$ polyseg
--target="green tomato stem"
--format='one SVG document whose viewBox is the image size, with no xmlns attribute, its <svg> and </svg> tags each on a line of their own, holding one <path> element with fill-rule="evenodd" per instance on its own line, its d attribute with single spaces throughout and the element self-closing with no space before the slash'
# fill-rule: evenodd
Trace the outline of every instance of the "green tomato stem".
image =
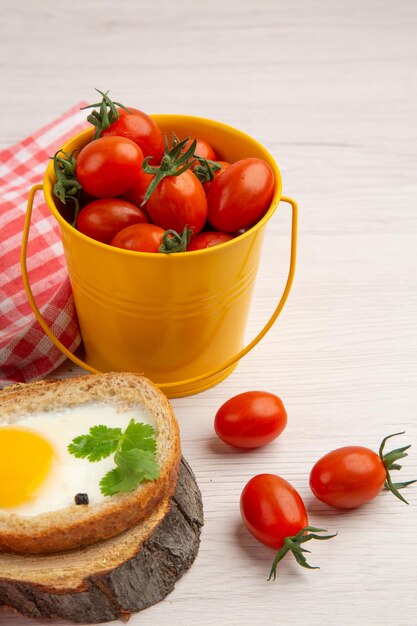
<svg viewBox="0 0 417 626">
<path fill-rule="evenodd" d="M 288 552 L 292 552 L 298 564 L 303 567 L 309 569 L 319 569 L 319 567 L 309 565 L 304 554 L 311 552 L 301 547 L 302 544 L 312 539 L 321 540 L 326 540 L 334 537 L 338 534 L 336 533 L 323 536 L 316 533 L 327 532 L 329 531 L 311 526 L 307 526 L 302 529 L 294 536 L 285 538 L 283 546 L 277 553 L 272 564 L 268 580 L 276 580 L 276 570 L 279 563 L 285 556 Z"/>
<path fill-rule="evenodd" d="M 406 504 L 410 504 L 407 501 L 398 490 L 416 482 L 417 480 L 413 480 L 404 482 L 394 483 L 390 474 L 391 471 L 396 470 L 400 470 L 402 466 L 397 463 L 397 461 L 408 456 L 406 452 L 412 445 L 407 445 L 384 454 L 384 448 L 388 439 L 400 435 L 405 434 L 405 431 L 401 431 L 385 437 L 382 441 L 379 448 L 379 455 L 386 469 L 386 480 L 384 485 L 385 489 L 389 490 L 400 500 Z"/>
</svg>

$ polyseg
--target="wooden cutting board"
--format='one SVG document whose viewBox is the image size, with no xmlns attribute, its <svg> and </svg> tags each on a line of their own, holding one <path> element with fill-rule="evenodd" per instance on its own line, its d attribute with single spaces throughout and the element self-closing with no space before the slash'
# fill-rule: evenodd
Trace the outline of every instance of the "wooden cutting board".
<svg viewBox="0 0 417 626">
<path fill-rule="evenodd" d="M 62 618 L 73 622 L 98 623 L 122 618 L 128 619 L 131 613 L 140 611 L 160 601 L 173 590 L 176 582 L 191 565 L 196 557 L 200 540 L 200 529 L 203 524 L 203 510 L 201 494 L 191 469 L 183 458 L 180 467 L 177 484 L 173 498 L 162 503 L 156 512 L 137 526 L 113 538 L 86 548 L 56 554 L 29 556 L 0 554 L 0 608 L 6 611 L 13 609 L 25 615 L 39 619 Z"/>
</svg>

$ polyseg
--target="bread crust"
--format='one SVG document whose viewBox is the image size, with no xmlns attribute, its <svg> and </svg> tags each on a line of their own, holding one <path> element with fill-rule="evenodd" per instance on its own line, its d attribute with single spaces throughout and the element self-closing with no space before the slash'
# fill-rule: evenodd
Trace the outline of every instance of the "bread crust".
<svg viewBox="0 0 417 626">
<path fill-rule="evenodd" d="M 33 554 L 52 553 L 86 546 L 114 536 L 132 527 L 154 511 L 164 498 L 170 497 L 174 492 L 181 455 L 179 429 L 172 407 L 163 393 L 150 381 L 141 375 L 130 373 L 106 373 L 50 382 L 44 385 L 28 384 L 6 394 L 0 394 L 0 424 L 12 421 L 14 416 L 21 416 L 44 410 L 72 406 L 91 401 L 109 402 L 123 408 L 143 403 L 153 414 L 157 433 L 157 458 L 161 468 L 160 475 L 156 480 L 144 483 L 132 492 L 114 495 L 95 505 L 83 506 L 73 505 L 67 508 L 26 518 L 0 510 L 0 551 Z"/>
</svg>

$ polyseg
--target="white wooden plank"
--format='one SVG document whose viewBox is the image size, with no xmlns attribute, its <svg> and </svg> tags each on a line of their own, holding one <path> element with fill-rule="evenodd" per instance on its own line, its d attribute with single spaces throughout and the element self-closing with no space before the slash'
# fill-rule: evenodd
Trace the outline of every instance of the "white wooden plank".
<svg viewBox="0 0 417 626">
<path fill-rule="evenodd" d="M 258 138 L 273 152 L 282 170 L 285 191 L 300 202 L 300 236 L 298 269 L 292 295 L 276 327 L 222 384 L 200 395 L 172 401 L 181 425 L 184 453 L 194 468 L 204 496 L 206 519 L 199 558 L 168 599 L 130 621 L 134 624 L 238 625 L 271 623 L 346 626 L 391 625 L 410 626 L 416 623 L 416 489 L 409 488 L 409 508 L 384 493 L 374 502 L 354 512 L 338 513 L 315 501 L 308 489 L 308 474 L 313 462 L 325 451 L 351 442 L 376 448 L 384 435 L 405 428 L 404 441 L 414 443 L 403 476 L 417 477 L 416 374 L 416 310 L 417 74 L 417 4 L 412 0 L 392 1 L 268 0 L 200 3 L 162 0 L 156 4 L 128 0 L 95 2 L 88 0 L 65 3 L 3 0 L 0 38 L 2 93 L 0 147 L 6 146 L 35 130 L 78 100 L 93 98 L 92 87 L 111 88 L 114 97 L 150 112 L 181 112 L 216 118 L 236 126 Z M 312 563 L 321 565 L 320 571 L 301 571 L 287 558 L 275 583 L 265 582 L 272 554 L 247 534 L 240 521 L 238 500 L 246 480 L 259 471 L 279 472 L 293 483 L 305 499 L 313 522 L 339 532 L 337 539 L 313 546 Z M 215 438 L 212 425 L 216 409 L 227 398 L 250 387 L 275 391 L 286 401 L 289 425 L 279 440 L 262 450 L 243 454 L 230 450 Z M 247 334 L 249 339 L 265 322 L 286 276 L 289 241 L 289 210 L 283 205 L 269 226 Z M 35 625 L 31 620 L 7 615 L 4 622 L 13 626 Z M 76 374 L 78 369 L 66 364 L 57 371 L 61 377 Z"/>
</svg>

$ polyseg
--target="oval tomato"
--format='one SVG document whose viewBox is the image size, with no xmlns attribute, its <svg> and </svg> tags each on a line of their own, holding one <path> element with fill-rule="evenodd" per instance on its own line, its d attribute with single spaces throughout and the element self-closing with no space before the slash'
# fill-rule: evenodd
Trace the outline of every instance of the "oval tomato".
<svg viewBox="0 0 417 626">
<path fill-rule="evenodd" d="M 208 231 L 199 234 L 194 238 L 190 242 L 187 247 L 187 251 L 191 251 L 209 248 L 210 247 L 216 246 L 233 239 L 233 236 L 223 233 L 216 231 Z"/>
<path fill-rule="evenodd" d="M 336 535 L 318 535 L 325 530 L 309 526 L 306 508 L 300 496 L 291 484 L 281 477 L 271 474 L 261 474 L 252 478 L 246 485 L 241 494 L 240 505 L 242 519 L 249 531 L 262 543 L 267 546 L 278 550 L 271 567 L 269 578 L 275 578 L 277 566 L 287 553 L 291 551 L 300 565 L 310 569 L 315 569 L 307 563 L 305 556 L 306 549 L 302 548 L 302 544 L 313 539 L 328 540 Z"/>
<path fill-rule="evenodd" d="M 133 187 L 123 194 L 122 193 L 122 198 L 142 208 L 142 210 L 146 210 L 146 205 L 141 206 L 145 196 L 147 190 L 154 176 L 153 174 L 148 174 L 141 169 L 138 173 L 136 181 L 133 186 Z"/>
<path fill-rule="evenodd" d="M 97 198 L 112 197 L 120 195 L 132 187 L 136 180 L 143 161 L 143 155 L 141 149 L 130 139 L 119 137 L 102 137 L 87 144 L 80 152 L 76 160 L 76 176 L 83 189 L 89 194 Z"/>
<path fill-rule="evenodd" d="M 387 440 L 405 433 L 401 432 L 385 437 L 380 446 L 378 454 L 368 448 L 357 446 L 349 446 L 336 449 L 330 452 L 317 461 L 310 474 L 310 486 L 315 496 L 320 500 L 332 506 L 339 508 L 355 508 L 375 498 L 380 492 L 384 485 L 400 500 L 407 504 L 407 500 L 403 497 L 399 490 L 417 481 L 413 480 L 397 483 L 392 480 L 391 471 L 402 469 L 398 462 L 407 456 L 406 451 L 411 445 L 403 446 L 389 452 L 383 452 Z"/>
<path fill-rule="evenodd" d="M 287 414 L 281 399 L 272 393 L 256 391 L 251 391 L 236 395 L 223 404 L 216 413 L 215 420 L 215 430 L 218 436 L 225 442 L 237 448 L 254 448 L 265 445 L 279 436 L 287 424 Z"/>
<path fill-rule="evenodd" d="M 216 156 L 214 151 L 210 144 L 206 140 L 199 138 L 195 138 L 196 141 L 196 147 L 193 155 L 210 160 L 216 160 Z M 188 142 L 185 145 L 183 152 L 185 152 L 191 145 L 194 140 L 194 138 L 190 138 Z"/>
<path fill-rule="evenodd" d="M 265 212 L 269 208 L 273 194 L 275 185 L 273 172 L 269 165 L 261 159 L 255 158 L 246 158 L 232 164 L 219 176 L 213 180 L 207 197 L 208 209 L 208 219 L 211 225 L 218 230 L 225 232 L 234 232 L 254 224 Z"/>
<path fill-rule="evenodd" d="M 318 499 L 332 506 L 339 508 L 355 508 L 375 498 L 383 488 L 386 478 L 386 469 L 380 457 L 370 449 L 358 446 L 348 446 L 331 451 L 316 462 L 310 474 L 310 486 L 313 493 Z"/>
<path fill-rule="evenodd" d="M 144 223 L 148 221 L 143 211 L 133 204 L 124 200 L 117 198 L 103 198 L 92 202 L 83 207 L 78 215 L 76 225 L 78 230 L 82 233 L 98 241 L 108 244 L 119 231 L 130 225 L 138 223 Z"/>
<path fill-rule="evenodd" d="M 260 474 L 250 479 L 241 493 L 240 505 L 242 518 L 249 531 L 263 544 L 276 549 L 282 548 L 286 537 L 292 537 L 309 524 L 305 506 L 300 496 L 291 484 L 281 477 L 273 474 Z"/>
<path fill-rule="evenodd" d="M 191 171 L 187 170 L 178 176 L 166 176 L 156 187 L 147 201 L 147 209 L 152 222 L 166 230 L 171 229 L 181 233 L 186 226 L 193 230 L 193 236 L 201 231 L 206 221 L 207 215 L 207 200 L 201 184 Z"/>
<path fill-rule="evenodd" d="M 112 136 L 118 136 L 127 138 L 135 142 L 141 149 L 145 157 L 151 156 L 155 157 L 155 164 L 159 163 L 164 153 L 164 142 L 162 133 L 154 120 L 145 113 L 132 107 L 128 107 L 128 111 L 118 108 L 119 119 L 115 121 L 107 128 L 101 132 L 101 137 Z"/>
<path fill-rule="evenodd" d="M 110 245 L 129 250 L 145 252 L 157 253 L 162 243 L 163 236 L 165 232 L 164 229 L 152 224 L 145 224 L 136 224 L 125 228 L 115 235 Z"/>
<path fill-rule="evenodd" d="M 214 180 L 219 176 L 227 169 L 232 165 L 228 162 L 224 161 L 218 161 L 217 159 L 216 163 L 222 167 L 214 173 L 214 178 L 213 180 L 209 180 L 203 183 L 203 187 L 206 194 L 207 196 Z"/>
</svg>

